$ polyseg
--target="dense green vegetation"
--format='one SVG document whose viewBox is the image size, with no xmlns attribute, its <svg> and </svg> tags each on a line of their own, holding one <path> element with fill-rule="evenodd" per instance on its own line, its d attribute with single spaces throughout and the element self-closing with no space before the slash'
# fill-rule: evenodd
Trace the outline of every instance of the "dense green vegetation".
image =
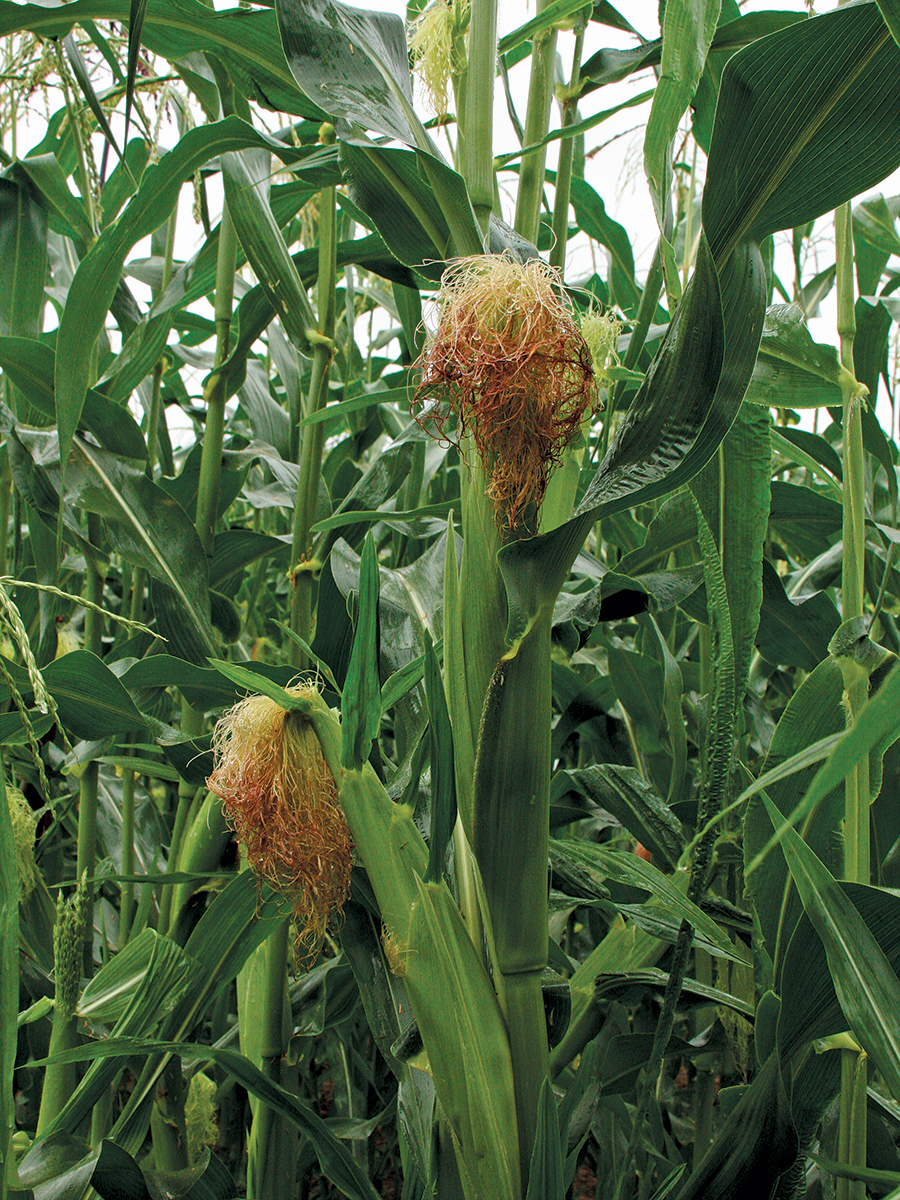
<svg viewBox="0 0 900 1200">
<path fill-rule="evenodd" d="M 897 448 L 873 416 L 879 387 L 891 396 L 900 199 L 870 194 L 900 163 L 900 5 L 866 0 L 813 17 L 775 10 L 743 15 L 733 0 L 670 0 L 658 41 L 585 55 L 585 30 L 634 32 L 612 4 L 554 0 L 497 45 L 495 0 L 442 0 L 415 26 L 412 55 L 445 132 L 415 112 L 407 33 L 399 19 L 322 0 L 275 0 L 215 11 L 196 0 L 77 0 L 58 8 L 0 0 L 6 67 L 0 109 L 11 151 L 0 174 L 0 525 L 0 742 L 7 803 L 0 803 L 0 1197 L 313 1199 L 628 1200 L 900 1196 L 900 755 Z M 585 174 L 585 131 L 609 115 L 604 87 L 652 67 L 643 159 L 660 238 L 647 278 L 636 276 L 631 239 Z M 494 144 L 492 95 L 523 59 L 532 79 L 518 147 Z M 58 103 L 36 148 L 16 158 L 16 125 L 36 90 Z M 206 239 L 190 262 L 178 259 L 178 200 L 192 190 Z M 841 349 L 814 343 L 804 321 L 834 291 Z M 834 212 L 835 263 L 805 269 L 814 220 Z M 571 238 L 589 238 L 605 267 L 587 278 L 563 275 Z M 793 230 L 794 279 L 775 273 L 773 234 Z M 500 220 L 498 183 L 517 195 L 513 226 Z M 174 417 L 195 429 L 187 453 L 172 447 Z M 165 154 L 156 145 L 166 111 L 181 131 Z"/>
</svg>

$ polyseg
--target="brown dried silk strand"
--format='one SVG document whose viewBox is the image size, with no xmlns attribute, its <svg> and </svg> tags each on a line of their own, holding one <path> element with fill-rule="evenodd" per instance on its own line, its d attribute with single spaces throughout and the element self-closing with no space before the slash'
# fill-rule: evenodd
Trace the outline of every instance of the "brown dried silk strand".
<svg viewBox="0 0 900 1200">
<path fill-rule="evenodd" d="M 440 323 L 421 360 L 422 376 L 414 401 L 419 420 L 433 422 L 441 436 L 455 444 L 469 433 L 489 476 L 489 491 L 500 525 L 513 530 L 527 508 L 541 505 L 551 468 L 558 463 L 587 411 L 596 406 L 591 354 L 572 313 L 559 298 L 557 273 L 537 258 L 522 265 L 503 255 L 462 260 L 445 272 L 439 297 Z M 453 417 L 457 425 L 453 436 L 446 427 Z"/>
<path fill-rule="evenodd" d="M 341 909 L 348 895 L 353 845 L 340 807 L 336 787 L 311 724 L 298 713 L 286 711 L 264 696 L 250 696 L 231 709 L 217 725 L 213 740 L 216 766 L 206 785 L 223 800 L 224 814 L 246 852 L 248 863 L 269 885 L 289 898 L 300 945 L 310 952 L 319 946 L 330 914 Z M 287 689 L 296 695 L 311 691 L 311 687 Z"/>
</svg>

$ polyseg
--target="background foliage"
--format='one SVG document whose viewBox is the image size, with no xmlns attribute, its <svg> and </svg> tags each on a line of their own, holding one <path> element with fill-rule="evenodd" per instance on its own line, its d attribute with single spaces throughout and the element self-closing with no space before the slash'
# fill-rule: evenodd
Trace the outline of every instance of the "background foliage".
<svg viewBox="0 0 900 1200">
<path fill-rule="evenodd" d="M 0 804 L 0 1141 L 3 1196 L 230 1197 L 774 1197 L 900 1195 L 898 703 L 897 447 L 873 416 L 879 389 L 891 399 L 900 198 L 869 194 L 900 162 L 900 9 L 868 0 L 813 17 L 693 0 L 660 8 L 661 38 L 583 56 L 585 28 L 634 32 L 611 4 L 555 0 L 494 47 L 495 6 L 441 2 L 450 145 L 416 112 L 403 22 L 334 2 L 283 0 L 215 11 L 194 0 L 75 0 L 59 8 L 0 0 L 6 71 L 0 105 L 11 148 L 0 174 L 0 430 L 1 738 L 8 804 Z M 576 237 L 603 266 L 560 287 L 575 317 L 604 317 L 613 342 L 593 360 L 600 407 L 569 446 L 524 537 L 495 526 L 478 455 L 410 417 L 429 307 L 448 263 L 481 252 L 562 266 Z M 311 721 L 335 778 L 357 850 L 349 902 L 303 962 L 283 899 L 242 866 L 218 798 L 206 790 L 215 720 L 250 690 Z M 631 239 L 585 174 L 585 132 L 609 115 L 602 88 L 651 67 L 644 163 L 660 241 L 647 278 L 637 278 Z M 489 96 L 527 58 L 532 84 L 516 147 L 493 145 Z M 837 208 L 836 263 L 806 270 L 814 220 Z M 179 197 L 190 192 L 206 238 L 188 262 L 177 257 Z M 39 92 L 51 109 L 41 144 L 18 157 L 16 124 Z M 804 321 L 835 290 L 842 350 L 813 342 Z M 775 272 L 773 234 L 792 230 L 795 278 Z M 284 691 L 300 670 L 318 673 L 321 701 Z M 501 220 L 496 184 L 517 191 L 511 225 Z M 179 125 L 176 145 L 159 147 L 165 113 Z M 172 447 L 175 426 L 192 428 L 187 451 Z M 556 171 L 543 161 L 547 141 L 561 141 Z"/>
</svg>

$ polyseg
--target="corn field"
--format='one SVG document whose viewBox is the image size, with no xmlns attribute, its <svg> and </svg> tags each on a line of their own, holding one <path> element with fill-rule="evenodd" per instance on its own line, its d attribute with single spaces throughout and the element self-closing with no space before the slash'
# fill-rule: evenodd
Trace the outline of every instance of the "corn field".
<svg viewBox="0 0 900 1200">
<path fill-rule="evenodd" d="M 898 448 L 874 411 L 895 396 L 900 199 L 877 190 L 900 165 L 900 0 L 858 0 L 822 13 L 741 10 L 734 0 L 669 0 L 649 41 L 608 0 L 543 0 L 498 40 L 496 0 L 411 0 L 406 20 L 332 0 L 248 0 L 216 10 L 198 0 L 0 1 L 0 247 L 0 916 L 0 1200 L 664 1200 L 853 1200 L 900 1195 L 900 610 Z M 643 180 L 656 220 L 653 262 L 636 270 L 637 233 L 610 216 L 588 131 L 641 101 Z M 836 345 L 815 341 L 806 322 L 825 299 L 837 314 Z M 493 128 L 494 99 L 505 91 L 516 142 Z M 23 153 L 26 119 L 43 111 L 41 140 Z M 182 254 L 191 203 L 200 249 Z"/>
</svg>

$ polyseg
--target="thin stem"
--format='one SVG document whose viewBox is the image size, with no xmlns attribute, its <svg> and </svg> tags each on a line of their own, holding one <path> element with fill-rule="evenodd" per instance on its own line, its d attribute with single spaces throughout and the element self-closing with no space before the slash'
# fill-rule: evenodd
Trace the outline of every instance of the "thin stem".
<svg viewBox="0 0 900 1200">
<path fill-rule="evenodd" d="M 466 116 L 464 168 L 463 172 L 474 211 L 483 235 L 487 236 L 494 195 L 493 130 L 493 106 L 497 35 L 497 0 L 472 0 L 470 13 L 468 71 L 466 83 L 465 112 Z"/>
<path fill-rule="evenodd" d="M 696 141 L 694 145 L 690 181 L 685 218 L 684 249 L 682 268 L 682 290 L 686 289 L 692 260 L 693 224 L 693 215 L 696 180 L 697 148 Z"/>
<path fill-rule="evenodd" d="M 197 504 L 196 527 L 207 556 L 212 554 L 216 514 L 218 505 L 227 385 L 227 374 L 219 370 L 229 354 L 237 247 L 237 235 L 226 206 L 223 210 L 218 247 L 215 308 L 216 341 L 215 368 L 206 387 L 204 396 L 207 412 L 202 448 Z"/>
<path fill-rule="evenodd" d="M 463 20 L 464 0 L 455 0 L 455 27 L 456 31 L 451 52 L 451 80 L 454 96 L 456 112 L 457 136 L 454 158 L 456 169 L 462 174 L 466 161 L 467 102 L 468 74 L 468 59 L 466 41 L 466 32 L 468 25 L 468 14 Z"/>
<path fill-rule="evenodd" d="M 98 227 L 97 215 L 87 162 L 87 155 L 78 113 L 73 105 L 69 85 L 70 75 L 61 43 L 57 40 L 54 44 L 58 72 L 64 96 L 68 122 L 72 135 L 76 153 L 76 172 L 87 218 L 92 230 L 96 234 Z"/>
<path fill-rule="evenodd" d="M 836 278 L 841 364 L 849 378 L 843 389 L 843 504 L 842 615 L 845 622 L 862 615 L 864 607 L 865 495 L 865 467 L 861 421 L 865 390 L 855 384 L 854 347 L 856 328 L 853 271 L 853 246 L 851 212 L 849 202 L 835 211 Z M 870 882 L 869 782 L 868 755 L 845 778 L 845 878 L 866 884 Z M 839 1137 L 841 1161 L 847 1165 L 866 1165 L 865 1055 L 846 1051 L 842 1053 L 842 1068 Z M 852 720 L 858 718 L 867 701 L 868 682 L 852 682 L 846 691 Z M 864 1185 L 849 1184 L 839 1187 L 837 1195 L 845 1200 L 857 1200 Z M 862 1074 L 863 1102 L 859 1104 L 858 1089 Z"/>
<path fill-rule="evenodd" d="M 267 940 L 263 947 L 264 973 L 254 1003 L 248 1004 L 248 1011 L 256 1013 L 263 1024 L 260 1050 L 262 1071 L 275 1085 L 283 1085 L 283 1061 L 286 1049 L 285 1038 L 285 1018 L 288 1001 L 286 975 L 291 924 L 285 919 Z M 277 1200 L 281 1197 L 293 1194 L 293 1156 L 284 1153 L 283 1137 L 290 1135 L 288 1128 L 275 1111 L 258 1101 L 255 1110 L 248 1163 L 248 1194 L 259 1200 Z"/>
<path fill-rule="evenodd" d="M 838 327 L 841 346 L 841 363 L 850 381 L 844 387 L 843 417 L 844 443 L 842 614 L 844 622 L 862 615 L 864 610 L 865 494 L 865 459 L 862 438 L 862 408 L 865 390 L 854 384 L 854 344 L 856 329 L 853 281 L 853 246 L 850 207 L 847 203 L 835 214 L 837 257 Z M 866 758 L 847 779 L 847 807 L 845 821 L 846 877 L 858 882 L 868 883 L 870 879 L 868 762 Z M 847 689 L 851 715 L 855 720 L 867 702 L 868 683 L 864 680 Z"/>
<path fill-rule="evenodd" d="M 568 213 L 575 145 L 575 138 L 567 137 L 560 142 L 555 191 L 553 221 L 554 244 L 550 254 L 550 264 L 562 272 L 564 268 L 568 234 Z M 565 130 L 575 122 L 580 88 L 580 67 L 587 21 L 586 16 L 579 18 L 569 86 L 564 92 L 562 102 L 561 128 Z"/>
<path fill-rule="evenodd" d="M 158 457 L 158 431 L 161 408 L 161 383 L 165 368 L 165 357 L 163 354 L 156 364 L 153 372 L 151 398 L 148 417 L 147 440 L 148 459 L 147 470 L 149 477 L 153 478 L 154 472 Z M 173 210 L 168 220 L 162 279 L 157 296 L 161 296 L 168 287 L 172 274 L 177 213 L 177 205 Z"/>
<path fill-rule="evenodd" d="M 310 530 L 315 520 L 324 441 L 324 425 L 320 422 L 305 426 L 302 442 L 298 486 L 292 534 L 292 575 L 291 629 L 306 642 L 310 642 L 313 628 L 314 562 Z M 322 188 L 319 220 L 318 331 L 321 336 L 315 345 L 306 414 L 311 415 L 319 411 L 327 401 L 335 326 L 336 246 L 336 201 L 335 188 Z M 304 656 L 298 644 L 292 643 L 291 653 L 295 666 L 304 666 Z"/>
<path fill-rule="evenodd" d="M 97 813 L 99 778 L 99 764 L 93 760 L 86 766 L 80 782 L 77 845 L 77 877 L 91 879 L 95 872 L 97 832 Z M 90 555 L 87 560 L 85 579 L 85 597 L 96 606 L 102 605 L 105 578 L 100 559 L 95 555 Z M 89 881 L 85 901 L 84 972 L 89 977 L 93 972 L 93 886 Z M 102 615 L 88 607 L 85 611 L 85 649 L 100 657 L 102 651 Z M 88 516 L 88 534 L 91 545 L 101 545 L 101 522 L 99 516 L 90 512 Z"/>
<path fill-rule="evenodd" d="M 136 772 L 127 769 L 123 771 L 122 784 L 122 863 L 121 868 L 123 876 L 133 876 L 135 872 L 135 853 L 134 844 L 135 822 L 135 794 Z M 120 921 L 118 945 L 119 950 L 123 949 L 129 939 L 134 906 L 134 881 L 127 880 L 121 884 L 120 913 Z"/>
<path fill-rule="evenodd" d="M 532 65 L 524 134 L 524 146 L 540 142 L 548 132 L 553 89 L 557 34 L 555 27 L 536 33 L 532 43 Z M 546 146 L 524 155 L 520 168 L 515 221 L 515 229 L 533 243 L 537 243 L 541 201 L 545 178 Z M 540 16 L 551 0 L 537 0 L 536 15 Z"/>
</svg>

